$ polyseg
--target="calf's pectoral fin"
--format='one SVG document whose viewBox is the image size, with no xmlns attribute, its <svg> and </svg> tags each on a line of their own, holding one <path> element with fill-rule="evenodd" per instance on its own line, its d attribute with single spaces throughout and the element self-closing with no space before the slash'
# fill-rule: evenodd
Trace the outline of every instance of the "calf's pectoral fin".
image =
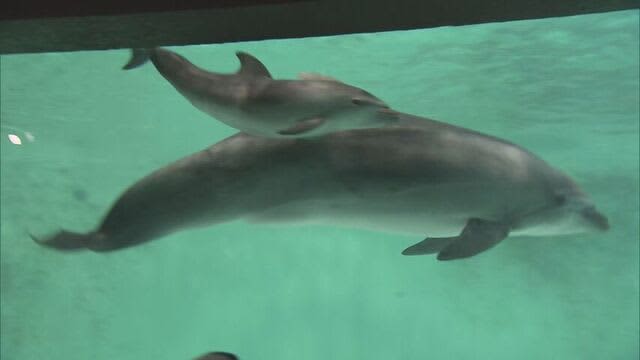
<svg viewBox="0 0 640 360">
<path fill-rule="evenodd" d="M 325 122 L 325 118 L 319 117 L 312 118 L 303 120 L 297 122 L 292 126 L 284 130 L 277 132 L 282 135 L 296 135 L 305 133 L 310 131 L 320 126 Z"/>
<path fill-rule="evenodd" d="M 507 237 L 509 232 L 509 226 L 503 223 L 472 218 L 467 223 L 461 234 L 453 241 L 441 250 L 438 254 L 437 260 L 452 260 L 466 258 L 473 256 L 489 249 Z"/>
</svg>

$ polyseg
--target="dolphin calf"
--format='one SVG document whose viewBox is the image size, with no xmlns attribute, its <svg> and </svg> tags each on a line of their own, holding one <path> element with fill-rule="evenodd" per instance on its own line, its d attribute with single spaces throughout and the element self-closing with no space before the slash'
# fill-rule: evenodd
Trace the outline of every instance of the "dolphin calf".
<svg viewBox="0 0 640 360">
<path fill-rule="evenodd" d="M 132 59 L 123 68 L 128 70 L 140 66 L 150 59 L 162 76 L 166 79 L 187 99 L 198 109 L 235 128 L 250 134 L 268 137 L 301 137 L 315 136 L 340 130 L 386 126 L 397 118 L 383 101 L 364 90 L 324 76 L 312 74 L 301 75 L 301 80 L 274 80 L 265 66 L 256 58 L 245 52 L 236 52 L 241 65 L 240 69 L 234 74 L 224 74 L 209 72 L 197 67 L 180 55 L 162 48 L 132 50 Z"/>
<path fill-rule="evenodd" d="M 608 229 L 608 222 L 574 181 L 523 148 L 495 137 L 429 119 L 398 113 L 399 123 L 383 128 L 349 130 L 306 139 L 273 139 L 239 133 L 195 154 L 188 156 L 150 174 L 133 185 L 120 196 L 96 230 L 86 233 L 63 231 L 43 239 L 33 238 L 44 246 L 65 250 L 88 248 L 95 251 L 110 251 L 135 245 L 158 238 L 182 229 L 243 219 L 253 222 L 278 223 L 319 223 L 429 236 L 422 241 L 403 250 L 405 255 L 436 254 L 439 261 L 467 258 L 489 249 L 508 236 L 529 235 L 555 235 Z"/>
</svg>

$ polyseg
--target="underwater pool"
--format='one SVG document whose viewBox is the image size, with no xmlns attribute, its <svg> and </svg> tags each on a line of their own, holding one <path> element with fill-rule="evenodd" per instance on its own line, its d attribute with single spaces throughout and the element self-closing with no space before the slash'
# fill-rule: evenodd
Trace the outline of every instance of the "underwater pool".
<svg viewBox="0 0 640 360">
<path fill-rule="evenodd" d="M 402 257 L 401 251 L 421 238 L 364 230 L 312 225 L 291 227 L 234 222 L 176 233 L 154 242 L 112 253 L 58 252 L 35 245 L 28 234 L 46 234 L 62 228 L 80 231 L 92 230 L 122 191 L 149 172 L 228 137 L 237 131 L 192 108 L 150 65 L 126 73 L 120 69 L 130 56 L 126 50 L 0 56 L 1 112 L 1 242 L 1 359 L 40 359 L 188 359 L 212 350 L 235 352 L 243 360 L 396 359 L 637 359 L 639 355 L 639 111 L 640 95 L 638 10 L 593 15 L 421 30 L 172 48 L 210 71 L 231 72 L 237 69 L 236 49 L 259 56 L 276 78 L 292 78 L 302 71 L 325 74 L 371 91 L 396 109 L 491 134 L 523 146 L 573 177 L 608 217 L 612 227 L 608 232 L 567 236 L 510 238 L 489 251 L 464 261 L 440 262 L 432 256 Z"/>
</svg>

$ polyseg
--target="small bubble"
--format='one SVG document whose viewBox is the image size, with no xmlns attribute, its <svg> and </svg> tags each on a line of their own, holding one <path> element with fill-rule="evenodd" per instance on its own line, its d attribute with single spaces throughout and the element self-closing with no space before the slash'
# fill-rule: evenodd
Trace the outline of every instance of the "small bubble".
<svg viewBox="0 0 640 360">
<path fill-rule="evenodd" d="M 22 143 L 20 137 L 14 134 L 9 134 L 8 137 L 10 142 L 14 144 L 15 145 L 21 145 Z"/>
</svg>

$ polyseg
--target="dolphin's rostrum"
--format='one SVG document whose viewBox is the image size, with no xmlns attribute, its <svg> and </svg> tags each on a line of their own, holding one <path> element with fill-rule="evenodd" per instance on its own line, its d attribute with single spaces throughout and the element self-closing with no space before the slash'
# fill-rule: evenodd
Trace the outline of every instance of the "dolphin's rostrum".
<svg viewBox="0 0 640 360">
<path fill-rule="evenodd" d="M 231 126 L 250 134 L 268 137 L 309 137 L 347 129 L 379 127 L 393 123 L 396 119 L 395 113 L 381 100 L 364 90 L 327 77 L 310 74 L 302 75 L 300 80 L 276 80 L 259 60 L 246 52 L 236 52 L 241 66 L 236 74 L 223 74 L 206 71 L 194 65 L 182 56 L 162 48 L 132 50 L 132 57 L 123 69 L 132 69 L 141 65 L 150 59 L 162 76 L 166 78 L 176 89 L 198 109 Z"/>
<path fill-rule="evenodd" d="M 254 222 L 319 223 L 428 235 L 427 239 L 406 249 L 403 253 L 409 255 L 437 253 L 440 260 L 466 258 L 487 250 L 508 236 L 527 235 L 554 235 L 608 229 L 608 222 L 574 181 L 523 148 L 500 139 L 428 119 L 397 113 L 399 123 L 387 127 L 344 131 L 307 139 L 272 139 L 240 133 L 156 171 L 131 186 L 116 202 L 96 230 L 85 234 L 62 231 L 50 237 L 36 240 L 42 245 L 63 250 L 88 248 L 97 251 L 116 250 L 149 241 L 182 229 L 243 219 Z"/>
</svg>

